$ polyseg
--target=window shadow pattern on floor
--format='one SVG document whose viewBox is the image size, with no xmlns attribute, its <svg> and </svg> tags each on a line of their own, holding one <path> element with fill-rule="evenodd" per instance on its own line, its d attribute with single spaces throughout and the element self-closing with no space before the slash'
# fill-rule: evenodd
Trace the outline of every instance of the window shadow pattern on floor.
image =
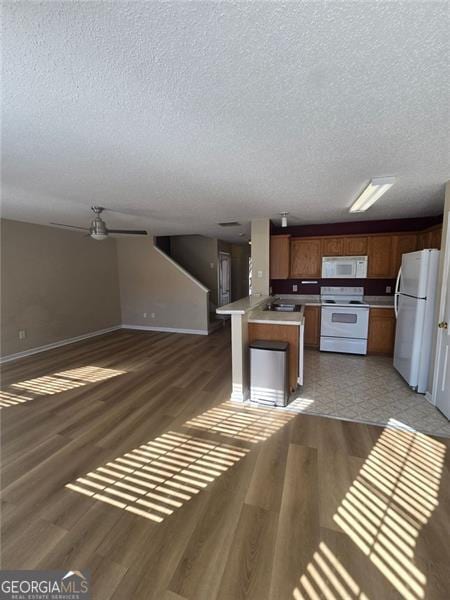
<svg viewBox="0 0 450 600">
<path fill-rule="evenodd" d="M 414 558 L 417 541 L 421 530 L 427 523 L 438 504 L 440 482 L 443 469 L 446 448 L 444 444 L 418 432 L 398 430 L 400 423 L 391 423 L 397 429 L 389 428 L 384 429 L 360 471 L 333 516 L 334 521 L 384 578 L 389 581 L 399 598 L 407 600 L 418 600 L 426 597 L 427 577 L 418 567 Z M 325 544 L 321 544 L 293 592 L 294 600 L 314 600 L 318 598 L 367 598 L 348 572 Z"/>
<path fill-rule="evenodd" d="M 109 462 L 66 486 L 69 489 L 158 523 L 161 522 L 220 476 L 248 453 L 248 449 L 228 444 L 220 444 L 190 435 L 170 431 Z"/>
<path fill-rule="evenodd" d="M 73 369 L 18 382 L 12 384 L 5 389 L 0 391 L 0 409 L 16 406 L 41 397 L 54 395 L 63 392 L 81 387 L 89 384 L 101 382 L 126 373 L 126 371 L 95 366 L 85 366 Z"/>
<path fill-rule="evenodd" d="M 225 437 L 230 437 L 254 444 L 263 442 L 291 420 L 296 415 L 277 408 L 253 406 L 238 407 L 235 402 L 227 401 L 186 422 L 184 426 L 198 429 Z"/>
<path fill-rule="evenodd" d="M 207 439 L 188 432 L 169 431 L 66 485 L 66 488 L 159 523 L 213 482 L 225 472 L 247 455 L 251 448 L 242 446 L 242 442 L 254 444 L 265 440 L 295 416 L 272 408 L 253 408 L 226 402 L 185 423 L 184 427 L 203 429 L 212 434 Z M 240 445 L 232 444 L 234 438 Z"/>
</svg>

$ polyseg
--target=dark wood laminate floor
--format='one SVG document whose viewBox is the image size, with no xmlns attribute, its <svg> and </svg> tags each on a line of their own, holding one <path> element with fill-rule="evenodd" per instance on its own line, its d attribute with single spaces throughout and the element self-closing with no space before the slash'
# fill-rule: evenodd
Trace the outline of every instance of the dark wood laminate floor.
<svg viewBox="0 0 450 600">
<path fill-rule="evenodd" d="M 4 366 L 1 398 L 2 444 L 2 568 L 91 569 L 94 600 L 138 600 L 341 599 L 448 598 L 450 554 L 450 501 L 448 440 L 271 409 L 243 408 L 227 401 L 230 393 L 230 343 L 227 329 L 207 337 L 121 331 L 27 358 Z"/>
</svg>

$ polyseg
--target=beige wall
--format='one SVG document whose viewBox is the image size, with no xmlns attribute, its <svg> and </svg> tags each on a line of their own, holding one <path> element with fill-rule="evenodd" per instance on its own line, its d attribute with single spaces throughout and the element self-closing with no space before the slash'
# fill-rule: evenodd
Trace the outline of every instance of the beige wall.
<svg viewBox="0 0 450 600">
<path fill-rule="evenodd" d="M 257 219 L 252 221 L 251 226 L 251 239 L 252 243 L 251 247 L 252 265 L 252 294 L 265 296 L 269 295 L 270 261 L 270 219 Z"/>
<path fill-rule="evenodd" d="M 1 321 L 2 357 L 121 324 L 116 248 L 113 240 L 98 242 L 87 238 L 81 233 L 57 228 L 1 219 Z M 17 332 L 22 329 L 26 330 L 26 338 L 20 341 Z"/>
<path fill-rule="evenodd" d="M 117 246 L 122 316 L 123 325 L 173 328 L 196 331 L 208 331 L 208 293 L 194 281 L 165 255 L 154 247 L 152 239 L 129 238 L 117 240 Z M 147 312 L 147 319 L 143 316 Z"/>
<path fill-rule="evenodd" d="M 218 303 L 218 273 L 219 265 L 218 252 L 228 252 L 231 257 L 231 297 L 232 301 L 248 295 L 248 267 L 249 249 L 248 245 L 242 245 L 234 244 L 220 240 L 197 235 L 190 235 L 186 236 L 171 236 L 171 257 L 177 262 L 210 290 L 210 300 L 216 307 Z"/>
<path fill-rule="evenodd" d="M 210 299 L 217 306 L 218 292 L 218 240 L 198 235 L 189 235 L 185 236 L 175 236 L 171 237 L 171 257 L 210 290 Z"/>
</svg>

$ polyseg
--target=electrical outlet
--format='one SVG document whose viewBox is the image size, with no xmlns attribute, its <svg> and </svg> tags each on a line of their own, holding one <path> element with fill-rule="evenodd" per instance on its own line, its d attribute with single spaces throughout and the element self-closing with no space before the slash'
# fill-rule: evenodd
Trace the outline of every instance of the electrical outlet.
<svg viewBox="0 0 450 600">
<path fill-rule="evenodd" d="M 144 312 L 143 315 L 144 318 L 147 318 L 147 312 Z"/>
<path fill-rule="evenodd" d="M 259 270 L 258 272 L 257 270 L 257 276 L 258 278 L 262 278 L 263 276 L 263 271 Z"/>
<path fill-rule="evenodd" d="M 392 290 L 391 286 L 386 286 L 386 293 L 390 294 L 391 292 L 391 288 Z"/>
<path fill-rule="evenodd" d="M 156 316 L 156 314 L 155 313 L 151 313 L 151 317 L 153 320 Z"/>
<path fill-rule="evenodd" d="M 214 262 L 210 262 L 210 268 L 213 269 L 215 268 L 215 264 Z"/>
<path fill-rule="evenodd" d="M 21 341 L 22 340 L 26 338 L 26 330 L 24 329 L 18 331 L 18 337 Z"/>
<path fill-rule="evenodd" d="M 298 290 L 298 286 L 297 284 L 293 284 L 292 289 L 293 292 L 297 292 Z"/>
</svg>

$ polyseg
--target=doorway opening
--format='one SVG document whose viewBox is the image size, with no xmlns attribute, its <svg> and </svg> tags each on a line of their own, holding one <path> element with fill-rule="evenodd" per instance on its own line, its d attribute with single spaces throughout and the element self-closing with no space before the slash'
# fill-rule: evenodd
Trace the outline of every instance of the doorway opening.
<svg viewBox="0 0 450 600">
<path fill-rule="evenodd" d="M 221 306 L 231 303 L 231 255 L 226 252 L 219 252 L 219 292 L 218 305 Z"/>
</svg>

